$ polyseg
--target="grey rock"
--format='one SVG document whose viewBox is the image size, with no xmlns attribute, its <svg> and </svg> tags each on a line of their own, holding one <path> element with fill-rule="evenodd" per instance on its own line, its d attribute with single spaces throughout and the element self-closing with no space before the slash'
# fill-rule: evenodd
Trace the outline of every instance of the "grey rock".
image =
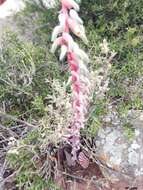
<svg viewBox="0 0 143 190">
<path fill-rule="evenodd" d="M 142 182 L 142 188 L 143 186 L 143 112 L 139 111 L 130 111 L 126 119 L 127 121 L 131 123 L 135 134 L 132 139 L 129 140 L 125 134 L 125 132 L 121 122 L 116 126 L 105 127 L 100 130 L 99 131 L 97 135 L 96 140 L 98 142 L 96 145 L 96 155 L 98 159 L 104 166 L 105 167 L 101 167 L 102 172 L 106 178 L 111 179 L 109 180 L 113 183 L 124 181 L 126 185 L 132 186 L 133 182 L 136 187 L 139 180 L 141 184 Z M 116 119 L 119 121 L 119 120 L 116 115 Z"/>
</svg>

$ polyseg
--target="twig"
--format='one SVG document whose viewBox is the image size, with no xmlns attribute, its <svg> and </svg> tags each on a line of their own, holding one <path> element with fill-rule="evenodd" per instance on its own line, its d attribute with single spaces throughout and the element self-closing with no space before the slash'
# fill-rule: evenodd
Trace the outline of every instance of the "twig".
<svg viewBox="0 0 143 190">
<path fill-rule="evenodd" d="M 33 125 L 25 121 L 19 119 L 14 116 L 10 115 L 0 111 L 0 117 L 4 117 L 2 118 L 13 120 L 20 123 L 28 126 L 29 127 L 36 128 L 39 126 Z"/>
<path fill-rule="evenodd" d="M 3 183 L 9 182 L 13 182 L 12 181 L 19 173 L 24 165 L 21 165 L 23 166 L 19 166 L 21 167 L 9 176 L 3 180 Z"/>
<path fill-rule="evenodd" d="M 47 8 L 44 4 L 42 0 L 39 0 L 40 7 L 44 10 L 47 10 Z"/>
<path fill-rule="evenodd" d="M 113 52 L 110 57 L 109 56 L 108 62 L 111 63 L 113 59 L 117 54 L 116 52 Z"/>
<path fill-rule="evenodd" d="M 62 172 L 62 174 L 73 178 L 76 180 L 80 180 L 85 182 L 86 184 L 87 182 L 87 189 L 89 189 L 91 184 L 93 183 L 97 186 L 95 187 L 99 189 L 100 187 L 99 182 L 96 178 L 96 176 L 93 176 L 90 180 L 85 178 L 74 175 L 64 172 Z"/>
<path fill-rule="evenodd" d="M 62 172 L 62 174 L 73 178 L 79 180 L 81 180 L 87 182 L 88 180 L 82 177 L 81 177 L 74 175 L 64 172 Z"/>
<path fill-rule="evenodd" d="M 45 23 L 47 24 L 44 24 L 34 28 L 33 32 L 40 29 L 44 28 L 49 26 L 49 23 Z"/>
<path fill-rule="evenodd" d="M 4 126 L 0 124 L 0 128 L 2 128 L 4 130 L 8 131 L 8 132 L 10 135 L 18 138 L 18 135 L 9 128 Z"/>
</svg>

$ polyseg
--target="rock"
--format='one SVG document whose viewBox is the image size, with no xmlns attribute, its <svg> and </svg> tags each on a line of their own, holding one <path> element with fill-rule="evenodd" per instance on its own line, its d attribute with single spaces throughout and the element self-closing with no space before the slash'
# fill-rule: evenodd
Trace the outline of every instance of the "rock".
<svg viewBox="0 0 143 190">
<path fill-rule="evenodd" d="M 43 6 L 48 9 L 50 8 L 54 8 L 55 7 L 57 2 L 54 0 L 41 0 L 41 2 L 38 0 L 34 0 L 34 2 L 40 6 L 42 2 L 42 6 Z"/>
<path fill-rule="evenodd" d="M 24 4 L 23 0 L 6 0 L 5 3 L 0 6 L 0 18 L 4 18 L 8 16 L 11 16 L 12 14 L 17 12 L 24 8 L 25 4 Z"/>
<path fill-rule="evenodd" d="M 15 22 L 12 17 L 12 15 L 16 14 L 18 12 L 24 8 L 25 6 L 24 2 L 22 1 L 24 0 L 6 0 L 0 7 L 0 48 L 1 46 L 1 41 L 3 34 L 6 28 L 7 29 L 11 29 L 9 30 L 17 32 L 18 30 L 17 26 Z"/>
<path fill-rule="evenodd" d="M 103 165 L 100 169 L 101 169 L 103 174 L 111 183 L 116 184 L 116 188 L 119 189 L 121 187 L 117 188 L 119 184 L 122 184 L 122 190 L 126 187 L 136 187 L 140 188 L 140 184 L 141 185 L 143 190 L 143 112 L 139 111 L 130 111 L 127 117 L 127 121 L 131 124 L 134 134 L 131 139 L 128 139 L 126 135 L 125 134 L 125 130 L 122 123 L 119 124 L 115 126 L 114 125 L 109 127 L 108 126 L 99 130 L 96 140 L 97 142 L 96 154 L 98 159 Z"/>
<path fill-rule="evenodd" d="M 36 29 L 38 28 L 36 24 L 35 23 L 36 18 L 37 20 L 38 15 L 39 14 L 35 12 L 30 14 L 29 16 L 25 16 L 25 18 L 23 18 L 23 22 L 25 20 L 26 25 L 27 23 L 27 27 L 23 28 L 20 27 L 20 23 L 21 16 L 19 15 L 17 15 L 17 19 L 15 19 L 14 15 L 19 12 L 25 8 L 25 0 L 6 0 L 0 7 L 0 47 L 1 49 L 2 39 L 2 38 L 5 33 L 5 31 L 10 31 L 15 32 L 22 41 L 31 42 L 35 41 L 35 37 Z M 55 0 L 41 0 L 41 1 L 43 5 L 46 9 L 54 7 L 56 3 Z M 32 3 L 32 2 L 38 5 L 41 2 L 38 0 L 33 0 L 28 2 Z M 18 18 L 19 16 L 19 20 L 18 22 Z"/>
</svg>

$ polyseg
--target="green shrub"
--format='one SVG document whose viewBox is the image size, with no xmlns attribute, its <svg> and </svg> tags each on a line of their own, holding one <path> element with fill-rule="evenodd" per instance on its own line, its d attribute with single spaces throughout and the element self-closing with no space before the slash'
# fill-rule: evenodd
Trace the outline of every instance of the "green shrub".
<svg viewBox="0 0 143 190">
<path fill-rule="evenodd" d="M 0 59 L 0 102 L 5 102 L 6 106 L 6 111 L 13 113 L 20 112 L 20 114 L 30 110 L 38 111 L 42 111 L 41 114 L 43 113 L 44 109 L 44 105 L 45 99 L 49 93 L 51 95 L 52 85 L 46 81 L 51 81 L 54 79 L 58 79 L 62 81 L 64 77 L 63 77 L 60 69 L 60 65 L 54 59 L 48 49 L 45 48 L 28 42 L 24 42 L 19 39 L 16 33 L 11 32 L 13 31 L 8 31 L 3 38 L 3 42 Z M 39 96 L 39 101 L 38 99 Z"/>
<path fill-rule="evenodd" d="M 91 40 L 90 38 L 89 40 L 91 44 L 96 38 L 96 44 L 99 44 L 102 38 L 106 38 L 110 45 L 110 48 L 116 52 L 117 54 L 113 61 L 112 66 L 112 71 L 110 77 L 110 83 L 109 85 L 110 89 L 108 93 L 108 97 L 111 101 L 116 99 L 120 106 L 120 99 L 126 105 L 130 104 L 132 106 L 127 106 L 131 109 L 142 109 L 142 106 L 138 106 L 134 100 L 134 96 L 137 99 L 141 99 L 140 91 L 142 90 L 143 81 L 140 80 L 143 74 L 143 50 L 142 45 L 143 41 L 142 30 L 142 17 L 143 13 L 142 4 L 143 6 L 142 0 L 136 0 L 138 1 L 130 0 L 99 0 L 95 1 L 93 0 L 85 1 L 87 0 L 82 0 L 81 5 L 81 13 L 86 24 L 87 30 L 87 34 L 95 33 Z M 91 55 L 97 54 L 97 49 L 91 48 L 95 51 Z M 136 94 L 131 89 L 136 88 Z"/>
</svg>

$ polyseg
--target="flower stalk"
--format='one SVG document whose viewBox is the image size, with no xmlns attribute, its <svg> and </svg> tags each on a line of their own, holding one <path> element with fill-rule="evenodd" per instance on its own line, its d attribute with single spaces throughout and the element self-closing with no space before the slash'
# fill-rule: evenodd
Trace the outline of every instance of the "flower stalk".
<svg viewBox="0 0 143 190">
<path fill-rule="evenodd" d="M 86 66 L 89 62 L 88 56 L 78 45 L 73 39 L 69 32 L 71 32 L 82 40 L 83 40 L 86 45 L 88 42 L 82 20 L 77 13 L 80 9 L 78 4 L 73 0 L 60 0 L 61 4 L 61 10 L 59 14 L 59 25 L 54 28 L 52 35 L 52 39 L 53 44 L 51 50 L 53 54 L 60 45 L 61 51 L 59 58 L 60 61 L 67 59 L 68 64 L 71 75 L 69 80 L 71 81 L 72 99 L 73 117 L 70 126 L 68 130 L 68 134 L 67 141 L 71 144 L 72 148 L 72 157 L 74 161 L 77 160 L 77 152 L 80 148 L 80 129 L 84 128 L 87 113 L 88 113 L 89 100 L 90 92 L 90 87 L 89 72 Z"/>
</svg>

